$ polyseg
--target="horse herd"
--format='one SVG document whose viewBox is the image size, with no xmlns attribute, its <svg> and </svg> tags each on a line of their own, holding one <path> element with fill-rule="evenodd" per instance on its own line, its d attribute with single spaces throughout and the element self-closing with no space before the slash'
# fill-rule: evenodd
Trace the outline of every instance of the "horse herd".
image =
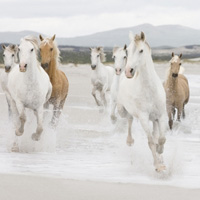
<svg viewBox="0 0 200 200">
<path fill-rule="evenodd" d="M 181 55 L 177 56 L 172 53 L 172 57 L 166 80 L 162 83 L 155 70 L 151 54 L 151 50 L 145 38 L 144 33 L 134 35 L 130 32 L 130 42 L 129 46 L 119 47 L 114 47 L 113 51 L 114 67 L 106 66 L 101 62 L 105 62 L 105 55 L 102 47 L 90 48 L 91 52 L 91 63 L 92 73 L 91 77 L 92 89 L 92 94 L 97 105 L 104 108 L 107 106 L 106 94 L 110 91 L 111 97 L 111 109 L 110 116 L 113 123 L 117 120 L 116 111 L 122 118 L 126 118 L 128 122 L 128 129 L 127 144 L 131 146 L 134 142 L 132 135 L 132 124 L 134 118 L 138 118 L 142 127 L 147 135 L 149 147 L 153 155 L 155 170 L 159 172 L 165 170 L 165 167 L 162 156 L 165 142 L 166 124 L 168 120 L 170 130 L 172 128 L 175 115 L 180 122 L 180 116 L 185 117 L 184 105 L 189 101 L 189 88 L 187 78 L 182 74 L 181 67 Z M 51 122 L 52 126 L 56 127 L 68 93 L 69 84 L 66 75 L 58 69 L 59 61 L 59 50 L 55 42 L 55 35 L 51 38 L 43 38 L 40 34 L 40 45 L 37 38 L 30 36 L 24 37 L 21 41 L 19 47 L 16 45 L 2 46 L 4 51 L 3 55 L 5 70 L 2 74 L 1 79 L 2 88 L 5 93 L 8 104 L 9 115 L 15 126 L 16 139 L 13 145 L 12 151 L 18 151 L 17 136 L 23 135 L 24 129 L 24 125 L 26 121 L 25 108 L 32 109 L 37 119 L 37 127 L 35 133 L 32 134 L 32 140 L 39 141 L 43 128 L 43 112 L 44 108 L 48 108 L 49 104 L 53 104 L 53 114 Z M 38 49 L 40 50 L 41 60 L 41 67 L 38 61 L 37 56 Z M 100 94 L 100 99 L 98 99 L 97 90 Z M 17 57 L 19 57 L 19 64 L 17 64 Z"/>
</svg>

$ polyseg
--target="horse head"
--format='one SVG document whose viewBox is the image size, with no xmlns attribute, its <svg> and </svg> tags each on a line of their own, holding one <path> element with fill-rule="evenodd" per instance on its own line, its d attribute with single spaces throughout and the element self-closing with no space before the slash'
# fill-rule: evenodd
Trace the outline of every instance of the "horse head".
<svg viewBox="0 0 200 200">
<path fill-rule="evenodd" d="M 174 55 L 174 52 L 172 52 L 172 57 L 170 61 L 170 73 L 174 79 L 175 78 L 178 77 L 179 72 L 181 64 L 181 60 L 182 54 L 178 55 L 180 56 Z"/>
<path fill-rule="evenodd" d="M 41 62 L 41 66 L 42 66 L 44 70 L 48 70 L 50 64 L 52 60 L 54 60 L 59 57 L 59 51 L 55 43 L 55 41 L 54 41 L 56 36 L 54 35 L 53 37 L 49 38 L 44 38 L 40 35 L 39 37 L 41 41 L 39 49 L 40 47 Z"/>
<path fill-rule="evenodd" d="M 6 73 L 10 72 L 15 63 L 19 62 L 18 61 L 17 55 L 18 51 L 18 46 L 16 45 L 11 44 L 6 47 L 5 45 L 2 45 L 3 53 L 3 57 L 5 68 L 5 72 L 8 72 Z"/>
<path fill-rule="evenodd" d="M 27 68 L 32 65 L 33 62 L 37 62 L 37 58 L 38 44 L 37 38 L 32 36 L 27 36 L 23 38 L 22 37 L 20 44 L 18 48 L 19 56 L 19 68 L 21 72 L 26 72 Z"/>
<path fill-rule="evenodd" d="M 118 47 L 114 47 L 113 50 L 113 54 L 112 58 L 114 59 L 114 66 L 116 74 L 116 75 L 120 75 L 124 69 L 126 64 L 127 58 L 127 47 L 125 44 L 123 48 Z"/>
<path fill-rule="evenodd" d="M 90 48 L 91 52 L 91 66 L 92 70 L 95 70 L 96 68 L 99 64 L 100 63 L 105 61 L 105 54 L 103 50 L 103 47 L 97 47 L 95 48 Z"/>
<path fill-rule="evenodd" d="M 125 69 L 125 73 L 127 78 L 131 78 L 134 77 L 135 73 L 139 67 L 145 65 L 147 61 L 145 57 L 151 55 L 151 51 L 149 46 L 147 42 L 145 40 L 145 35 L 142 31 L 140 35 L 135 35 L 135 38 L 132 33 L 131 31 L 129 35 L 131 42 L 127 49 L 128 53 L 128 57 L 127 62 Z"/>
</svg>

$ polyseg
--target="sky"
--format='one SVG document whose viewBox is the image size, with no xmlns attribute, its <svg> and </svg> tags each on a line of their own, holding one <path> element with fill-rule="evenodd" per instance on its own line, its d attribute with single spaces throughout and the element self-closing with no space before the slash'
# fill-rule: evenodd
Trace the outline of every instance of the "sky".
<svg viewBox="0 0 200 200">
<path fill-rule="evenodd" d="M 72 37 L 86 35 L 113 29 L 125 27 L 130 27 L 142 24 L 147 23 L 157 26 L 158 25 L 177 24 L 197 29 L 200 29 L 200 0 L 33 0 L 0 0 L 0 32 L 11 31 L 17 31 L 30 30 L 45 34 L 49 36 L 55 34 L 59 37 Z"/>
</svg>

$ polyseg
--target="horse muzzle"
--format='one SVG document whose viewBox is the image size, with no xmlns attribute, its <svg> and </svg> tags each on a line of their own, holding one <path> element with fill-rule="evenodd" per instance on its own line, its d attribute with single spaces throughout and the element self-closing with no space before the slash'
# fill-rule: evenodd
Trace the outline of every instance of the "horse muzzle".
<svg viewBox="0 0 200 200">
<path fill-rule="evenodd" d="M 91 65 L 92 70 L 95 70 L 96 69 L 96 65 Z"/>
<path fill-rule="evenodd" d="M 121 73 L 121 69 L 119 68 L 117 68 L 115 69 L 116 75 L 120 75 Z"/>
<path fill-rule="evenodd" d="M 48 63 L 43 63 L 45 64 L 42 63 L 41 65 L 44 70 L 48 69 L 49 65 Z"/>
<path fill-rule="evenodd" d="M 5 66 L 5 72 L 8 73 L 10 72 L 11 68 L 11 66 Z"/>
<path fill-rule="evenodd" d="M 178 73 L 172 73 L 172 77 L 176 78 L 177 76 L 178 78 Z"/>
<path fill-rule="evenodd" d="M 20 64 L 19 66 L 20 72 L 26 72 L 27 68 L 27 64 Z"/>
<path fill-rule="evenodd" d="M 126 68 L 125 74 L 127 78 L 133 78 L 133 77 L 135 74 L 135 70 L 132 68 L 128 68 L 127 70 Z"/>
</svg>

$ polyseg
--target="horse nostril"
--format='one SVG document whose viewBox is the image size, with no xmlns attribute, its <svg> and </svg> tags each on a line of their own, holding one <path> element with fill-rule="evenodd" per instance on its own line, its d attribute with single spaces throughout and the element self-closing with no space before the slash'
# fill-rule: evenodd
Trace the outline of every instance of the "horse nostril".
<svg viewBox="0 0 200 200">
<path fill-rule="evenodd" d="M 118 70 L 121 72 L 121 69 Z"/>
<path fill-rule="evenodd" d="M 131 74 L 133 72 L 133 68 L 131 68 L 130 70 Z"/>
<path fill-rule="evenodd" d="M 27 66 L 27 64 L 25 64 L 24 67 L 25 69 Z"/>
</svg>

